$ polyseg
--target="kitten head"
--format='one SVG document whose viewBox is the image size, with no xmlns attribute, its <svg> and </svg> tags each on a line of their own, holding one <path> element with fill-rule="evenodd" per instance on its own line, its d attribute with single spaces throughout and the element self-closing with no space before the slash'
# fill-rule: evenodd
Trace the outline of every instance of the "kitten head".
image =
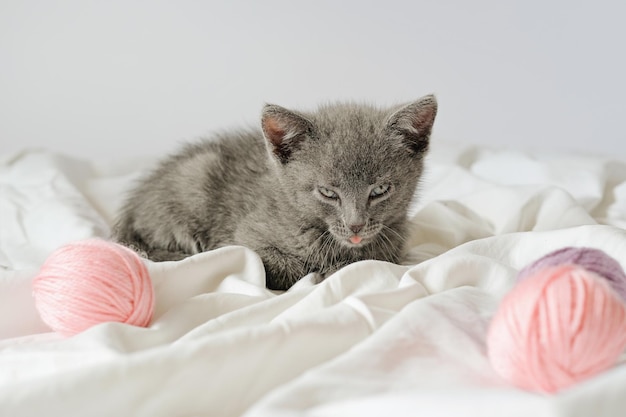
<svg viewBox="0 0 626 417">
<path fill-rule="evenodd" d="M 292 210 L 292 214 L 304 222 L 315 223 L 320 230 L 328 231 L 339 244 L 346 248 L 355 249 L 364 247 L 384 237 L 386 229 L 397 234 L 404 224 L 408 207 L 415 193 L 423 168 L 424 159 L 438 106 L 434 96 L 427 96 L 412 103 L 389 110 L 382 110 L 368 105 L 338 104 L 325 106 L 312 113 L 297 113 L 275 105 L 266 105 L 262 115 L 262 126 L 269 156 L 276 173 L 276 191 Z"/>
</svg>

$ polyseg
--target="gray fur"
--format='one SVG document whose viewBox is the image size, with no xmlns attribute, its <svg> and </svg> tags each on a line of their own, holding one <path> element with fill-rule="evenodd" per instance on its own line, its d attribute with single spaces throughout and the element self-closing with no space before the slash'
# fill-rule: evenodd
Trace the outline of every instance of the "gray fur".
<svg viewBox="0 0 626 417">
<path fill-rule="evenodd" d="M 116 240 L 137 250 L 156 261 L 181 259 L 196 253 L 228 245 L 243 245 L 256 251 L 264 261 L 268 289 L 287 289 L 307 273 L 318 272 L 324 277 L 348 264 L 359 260 L 374 259 L 397 262 L 402 258 L 407 231 L 407 211 L 421 176 L 437 105 L 434 96 L 428 96 L 399 108 L 383 110 L 368 105 L 338 104 L 323 106 L 313 113 L 296 113 L 274 105 L 264 106 L 260 129 L 226 134 L 186 146 L 181 152 L 166 159 L 132 191 L 113 229 Z M 355 233 L 352 227 L 364 241 L 356 244 L 349 240 Z"/>
</svg>

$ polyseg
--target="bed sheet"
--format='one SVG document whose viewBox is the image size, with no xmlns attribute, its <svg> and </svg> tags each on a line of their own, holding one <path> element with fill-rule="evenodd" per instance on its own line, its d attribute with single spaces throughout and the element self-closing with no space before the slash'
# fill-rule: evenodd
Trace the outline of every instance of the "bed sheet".
<svg viewBox="0 0 626 417">
<path fill-rule="evenodd" d="M 38 316 L 30 291 L 30 282 L 50 252 L 64 243 L 91 237 L 105 237 L 125 192 L 154 161 L 129 157 L 114 161 L 84 160 L 44 150 L 27 150 L 0 158 L 0 415 L 15 416 L 335 416 L 528 416 L 622 416 L 626 407 L 626 366 L 621 365 L 553 396 L 521 391 L 499 378 L 489 366 L 485 344 L 485 332 L 501 298 L 514 286 L 517 271 L 540 256 L 564 246 L 589 246 L 603 250 L 625 265 L 626 250 L 626 163 L 604 157 L 540 153 L 437 143 L 431 151 L 419 198 L 411 211 L 410 256 L 402 266 L 369 260 L 352 264 L 316 285 L 312 276 L 305 277 L 283 294 L 265 289 L 262 263 L 253 251 L 234 246 L 203 253 L 178 262 L 147 263 L 156 292 L 156 316 L 148 329 L 113 323 L 99 325 L 68 339 L 51 332 Z"/>
</svg>

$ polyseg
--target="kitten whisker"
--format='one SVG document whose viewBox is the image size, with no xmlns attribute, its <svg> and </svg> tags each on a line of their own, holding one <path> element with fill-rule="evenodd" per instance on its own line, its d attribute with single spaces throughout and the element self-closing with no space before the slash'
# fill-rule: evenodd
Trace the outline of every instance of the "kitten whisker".
<svg viewBox="0 0 626 417">
<path fill-rule="evenodd" d="M 403 244 L 406 239 L 406 236 L 404 236 L 397 231 L 388 226 L 384 224 L 383 225 L 383 230 L 392 232 L 393 233 L 402 241 Z"/>
<path fill-rule="evenodd" d="M 314 271 L 309 269 L 315 264 L 319 264 L 319 262 L 312 263 L 312 257 L 317 253 L 321 253 L 323 249 L 326 244 L 327 238 L 330 234 L 329 230 L 325 230 L 317 239 L 310 244 L 307 252 L 307 256 L 305 260 L 303 268 L 304 267 L 303 276 L 309 273 Z M 320 270 L 322 269 L 323 265 L 320 265 Z M 322 257 L 322 261 L 326 258 Z M 321 241 L 321 244 L 317 244 Z"/>
<path fill-rule="evenodd" d="M 334 239 L 329 233 L 328 237 L 325 241 L 324 254 L 322 258 L 322 267 L 326 274 L 332 265 L 334 265 L 336 257 L 336 251 L 333 251 L 334 247 Z M 330 257 L 331 253 L 333 255 L 331 259 Z"/>
<path fill-rule="evenodd" d="M 384 249 L 386 253 L 386 259 L 397 259 L 399 256 L 399 251 L 401 248 L 396 245 L 386 233 L 387 231 L 391 231 L 395 233 L 400 238 L 403 238 L 397 232 L 390 228 L 386 226 L 384 226 L 380 233 L 384 240 L 383 242 L 385 247 Z M 401 246 L 403 243 L 403 239 L 399 242 Z"/>
</svg>

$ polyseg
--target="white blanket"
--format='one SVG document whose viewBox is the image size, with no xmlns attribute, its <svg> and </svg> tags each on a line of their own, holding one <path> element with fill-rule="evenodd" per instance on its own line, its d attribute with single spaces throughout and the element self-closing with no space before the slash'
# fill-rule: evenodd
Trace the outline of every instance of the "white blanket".
<svg viewBox="0 0 626 417">
<path fill-rule="evenodd" d="M 0 416 L 268 416 L 535 416 L 623 416 L 626 411 L 626 366 L 620 365 L 557 395 L 542 395 L 518 390 L 499 378 L 489 366 L 485 344 L 485 332 L 502 296 L 513 287 L 517 271 L 540 256 L 564 246 L 588 246 L 601 249 L 625 264 L 626 252 L 626 163 L 591 157 L 539 154 L 435 144 L 421 188 L 421 198 L 412 211 L 411 259 L 405 266 L 369 261 L 352 264 L 317 285 L 307 276 L 284 294 L 265 290 L 262 264 L 256 254 L 244 247 L 227 247 L 175 262 L 148 264 L 157 294 L 156 315 L 149 329 L 111 323 L 99 325 L 70 339 L 53 334 L 39 319 L 30 294 L 30 282 L 47 255 L 61 244 L 93 236 L 105 237 L 124 192 L 151 161 L 124 159 L 117 161 L 83 161 L 39 150 L 0 157 Z"/>
</svg>

